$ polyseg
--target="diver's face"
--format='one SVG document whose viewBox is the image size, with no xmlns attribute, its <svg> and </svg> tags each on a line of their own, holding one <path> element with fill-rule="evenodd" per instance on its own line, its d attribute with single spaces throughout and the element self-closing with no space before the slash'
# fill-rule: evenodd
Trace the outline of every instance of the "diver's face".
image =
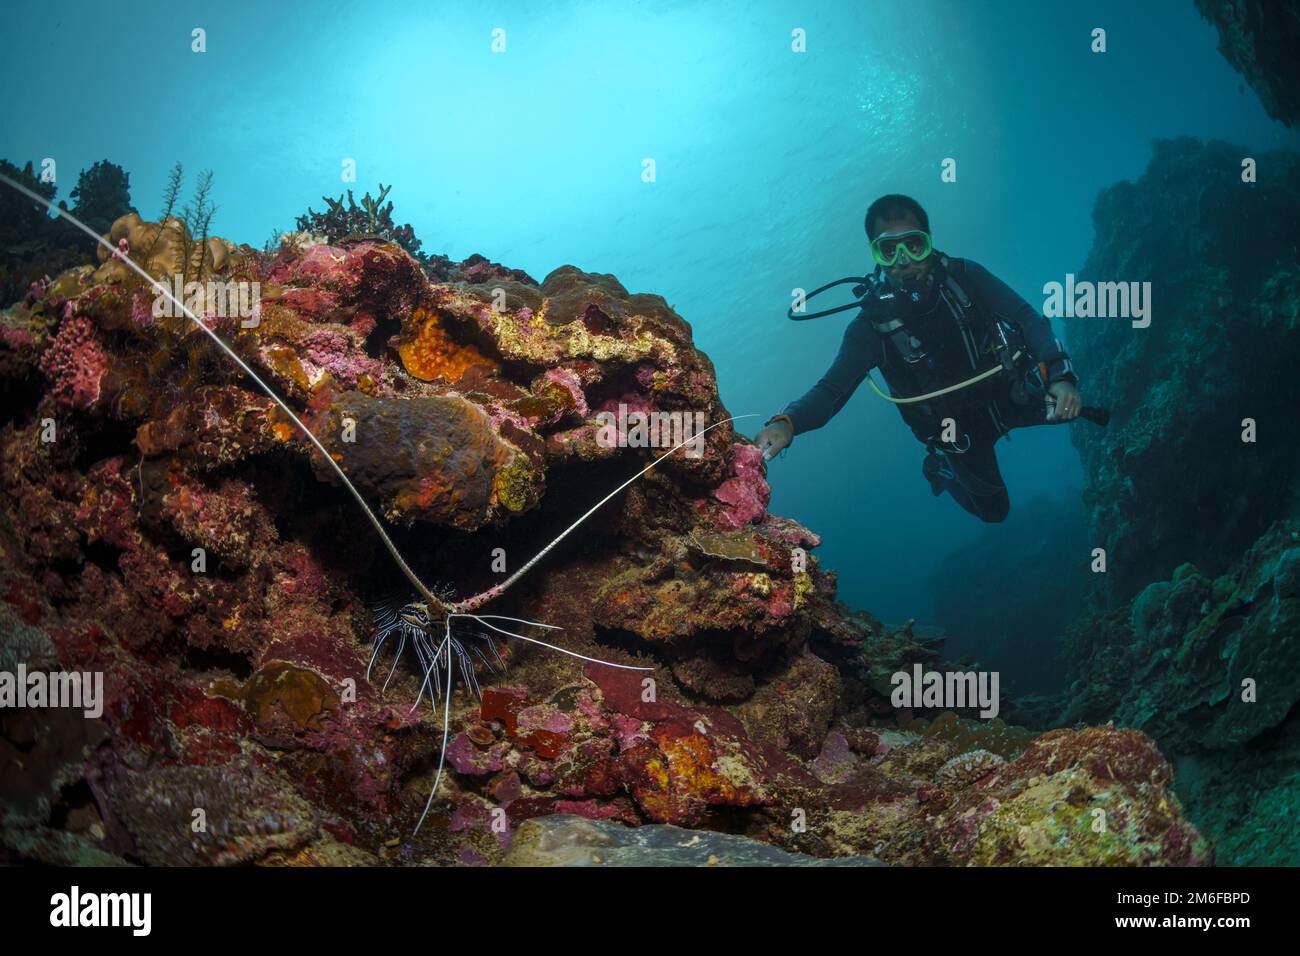
<svg viewBox="0 0 1300 956">
<path fill-rule="evenodd" d="M 890 278 L 899 282 L 913 282 L 924 279 L 931 272 L 934 255 L 932 254 L 917 263 L 905 255 L 901 255 L 893 266 L 883 267 Z M 907 215 L 900 218 L 880 220 L 880 234 L 896 234 L 925 228 L 913 216 Z"/>
</svg>

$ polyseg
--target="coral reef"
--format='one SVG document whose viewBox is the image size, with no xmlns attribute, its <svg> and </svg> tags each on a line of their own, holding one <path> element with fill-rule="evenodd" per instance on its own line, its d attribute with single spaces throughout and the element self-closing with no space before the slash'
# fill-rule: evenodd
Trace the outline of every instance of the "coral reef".
<svg viewBox="0 0 1300 956">
<path fill-rule="evenodd" d="M 1089 279 L 1151 280 L 1155 304 L 1149 328 L 1134 329 L 1124 320 L 1075 319 L 1068 328 L 1073 353 L 1090 375 L 1091 395 L 1116 411 L 1108 431 L 1076 429 L 1074 436 L 1086 466 L 1091 544 L 1107 549 L 1107 573 L 1093 575 L 1097 608 L 1073 627 L 1067 642 L 1070 687 L 1059 703 L 1057 723 L 1110 720 L 1149 733 L 1178 768 L 1178 792 L 1198 824 L 1219 843 L 1221 863 L 1293 862 L 1300 848 L 1293 820 L 1300 797 L 1300 733 L 1295 706 L 1300 697 L 1300 591 L 1300 507 L 1291 410 L 1298 396 L 1292 356 L 1300 344 L 1300 276 L 1294 254 L 1299 207 L 1293 188 L 1300 160 L 1293 152 L 1259 155 L 1260 183 L 1242 182 L 1243 147 L 1184 140 L 1157 142 L 1151 166 L 1137 182 L 1119 184 L 1099 196 L 1095 212 L 1097 239 L 1084 271 Z M 1248 253 L 1234 237 L 1245 220 L 1256 238 Z"/>
<path fill-rule="evenodd" d="M 725 423 L 705 434 L 696 457 L 678 453 L 611 501 L 491 609 L 560 627 L 551 638 L 586 657 L 654 668 L 638 673 L 499 641 L 504 669 L 480 668 L 481 700 L 460 689 L 451 699 L 447 769 L 426 827 L 412 836 L 432 783 L 442 732 L 442 710 L 414 709 L 422 677 L 407 659 L 383 660 L 371 681 L 369 606 L 402 582 L 366 521 L 302 434 L 192 327 L 153 314 L 142 284 L 110 256 L 33 289 L 0 316 L 0 385 L 8 396 L 0 429 L 0 620 L 5 661 L 104 673 L 103 715 L 95 720 L 61 710 L 0 711 L 0 859 L 37 862 L 486 864 L 540 852 L 539 817 L 584 816 L 604 841 L 614 825 L 656 827 L 631 839 L 650 854 L 680 827 L 733 834 L 701 836 L 717 859 L 784 860 L 776 851 L 900 864 L 1035 863 L 1204 864 L 1211 856 L 1169 792 L 1170 771 L 1146 735 L 1108 727 L 1035 734 L 955 713 L 894 712 L 889 675 L 943 660 L 908 627 L 891 630 L 834 602 L 836 579 L 815 558 L 816 534 L 768 511 L 769 490 L 758 450 Z M 613 277 L 562 266 L 539 283 L 480 259 L 452 265 L 440 281 L 397 244 L 372 238 L 286 243 L 268 254 L 130 214 L 108 228 L 132 250 L 153 246 L 151 270 L 193 247 L 211 251 L 202 268 L 230 283 L 259 283 L 260 322 L 208 314 L 205 321 L 289 401 L 362 493 L 383 511 L 404 554 L 460 598 L 489 589 L 658 452 L 600 438 L 599 412 L 701 412 L 710 424 L 727 418 L 710 361 L 693 346 L 690 327 L 658 296 L 630 293 Z"/>
<path fill-rule="evenodd" d="M 1125 610 L 1081 623 L 1073 638 L 1072 684 L 1061 722 L 1110 719 L 1150 734 L 1178 762 L 1180 792 L 1225 846 L 1224 861 L 1247 863 L 1291 862 L 1299 850 L 1292 815 L 1300 795 L 1300 722 L 1294 718 L 1300 693 L 1300 522 L 1286 521 L 1272 528 L 1225 574 L 1211 580 L 1190 563 L 1179 568 L 1170 580 L 1151 583 Z"/>
<path fill-rule="evenodd" d="M 1153 582 L 1123 611 L 1092 622 L 1088 636 L 1076 635 L 1076 672 L 1087 676 L 1074 695 L 1065 719 L 1094 719 L 1104 712 L 1129 726 L 1141 727 L 1180 754 L 1196 748 L 1221 749 L 1239 746 L 1282 723 L 1300 699 L 1300 647 L 1290 638 L 1300 632 L 1300 523 L 1280 523 L 1248 550 L 1233 571 L 1211 580 L 1190 564 L 1180 567 L 1170 580 Z M 1257 693 L 1245 694 L 1249 681 Z"/>
<path fill-rule="evenodd" d="M 1137 181 L 1118 184 L 1099 194 L 1094 211 L 1096 238 L 1079 281 L 1152 281 L 1153 310 L 1150 327 L 1135 329 L 1127 319 L 1067 318 L 1066 330 L 1076 362 L 1089 371 L 1088 400 L 1113 409 L 1108 429 L 1074 429 L 1073 436 L 1084 464 L 1091 544 L 1107 549 L 1108 573 L 1091 576 L 1104 602 L 1115 608 L 1186 561 L 1219 575 L 1279 517 L 1295 512 L 1298 461 L 1290 441 L 1291 411 L 1300 393 L 1291 358 L 1300 346 L 1300 306 L 1294 293 L 1300 281 L 1294 250 L 1300 202 L 1290 185 L 1300 173 L 1300 156 L 1280 151 L 1255 157 L 1268 174 L 1257 183 L 1242 182 L 1242 161 L 1251 151 L 1225 143 L 1181 139 L 1155 142 L 1151 165 Z M 1252 223 L 1250 249 L 1235 239 L 1242 220 Z M 1242 441 L 1247 418 L 1254 421 L 1259 441 Z"/>
<path fill-rule="evenodd" d="M 367 191 L 358 206 L 351 190 L 346 191 L 346 206 L 343 195 L 337 198 L 321 197 L 327 205 L 326 212 L 316 212 L 309 207 L 306 213 L 297 217 L 296 222 L 299 232 L 321 237 L 326 242 L 335 243 L 348 239 L 366 237 L 396 243 L 418 260 L 422 259 L 420 251 L 422 245 L 410 224 L 398 225 L 393 218 L 393 202 L 384 203 L 392 187 L 380 183 L 378 198 L 374 197 Z"/>
</svg>

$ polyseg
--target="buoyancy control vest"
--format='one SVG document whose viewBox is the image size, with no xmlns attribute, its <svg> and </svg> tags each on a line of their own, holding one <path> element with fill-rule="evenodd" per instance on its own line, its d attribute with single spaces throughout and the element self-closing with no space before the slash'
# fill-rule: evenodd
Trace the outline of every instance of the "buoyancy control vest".
<svg viewBox="0 0 1300 956">
<path fill-rule="evenodd" d="M 880 371 L 893 396 L 903 398 L 933 393 L 1007 361 L 1018 350 L 1027 358 L 1019 328 L 999 317 L 990 315 L 963 290 L 964 262 L 937 253 L 933 277 L 938 292 L 921 301 L 919 308 L 881 277 L 862 311 L 883 344 Z M 986 381 L 932 400 L 898 405 L 901 415 L 919 440 L 927 444 L 963 450 L 974 436 L 995 439 L 1009 431 L 1007 403 L 1014 399 L 1006 376 L 996 375 Z M 956 440 L 943 441 L 944 420 L 949 417 L 956 423 Z M 1014 396 L 1015 404 L 1026 404 L 1029 396 Z"/>
</svg>

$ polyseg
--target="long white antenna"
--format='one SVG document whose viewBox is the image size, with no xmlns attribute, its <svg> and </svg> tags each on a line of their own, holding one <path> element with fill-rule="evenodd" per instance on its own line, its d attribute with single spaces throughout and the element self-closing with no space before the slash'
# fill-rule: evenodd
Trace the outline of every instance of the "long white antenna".
<svg viewBox="0 0 1300 956">
<path fill-rule="evenodd" d="M 621 484 L 598 502 L 503 582 L 479 594 L 452 605 L 452 609 L 457 612 L 472 611 L 489 600 L 501 595 L 574 530 L 603 505 L 625 488 L 669 457 L 676 451 L 705 434 L 713 428 L 741 418 L 758 417 L 755 413 L 723 419 L 705 428 L 690 438 L 678 444 Z"/>
</svg>

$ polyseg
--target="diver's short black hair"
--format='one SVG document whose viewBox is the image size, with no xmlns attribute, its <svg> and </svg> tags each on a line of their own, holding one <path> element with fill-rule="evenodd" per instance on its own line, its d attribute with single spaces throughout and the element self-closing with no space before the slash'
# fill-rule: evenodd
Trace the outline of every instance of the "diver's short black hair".
<svg viewBox="0 0 1300 956">
<path fill-rule="evenodd" d="M 873 231 L 873 224 L 877 224 L 883 219 L 898 219 L 908 215 L 912 216 L 926 232 L 931 231 L 927 214 L 918 202 L 910 197 L 899 194 L 890 194 L 881 197 L 872 203 L 867 211 L 864 224 L 869 240 L 874 240 L 879 233 L 879 229 Z"/>
</svg>

